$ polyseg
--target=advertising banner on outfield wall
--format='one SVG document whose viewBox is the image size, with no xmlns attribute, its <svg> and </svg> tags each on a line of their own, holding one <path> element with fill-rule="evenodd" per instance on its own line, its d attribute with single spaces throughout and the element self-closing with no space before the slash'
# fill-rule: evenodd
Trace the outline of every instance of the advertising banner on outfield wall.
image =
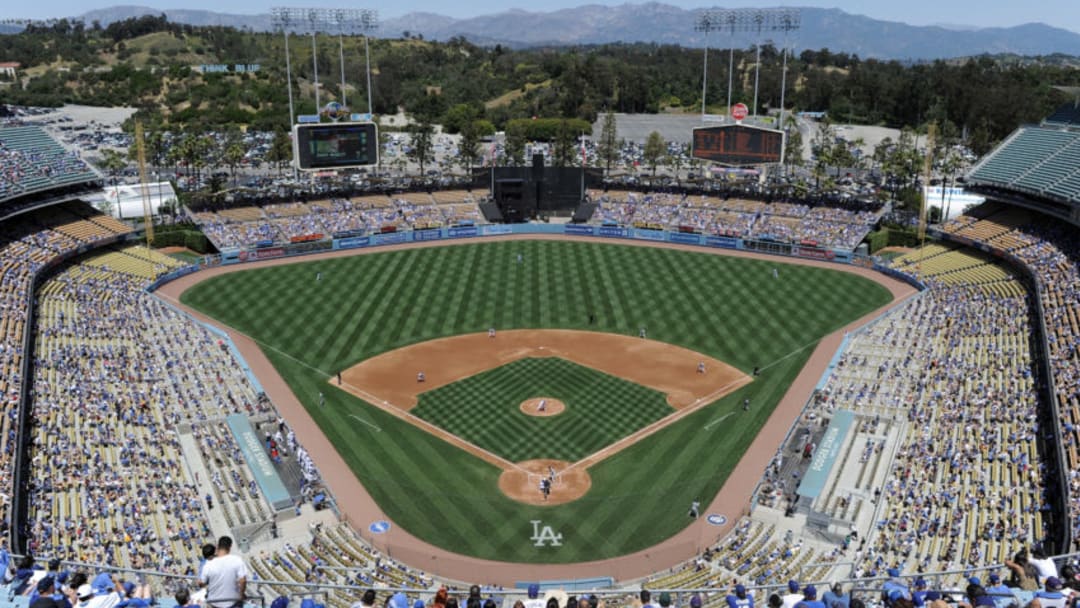
<svg viewBox="0 0 1080 608">
<path fill-rule="evenodd" d="M 666 234 L 663 230 L 641 229 L 633 229 L 631 232 L 631 237 L 635 239 L 655 241 L 666 241 Z"/>
<path fill-rule="evenodd" d="M 514 233 L 513 226 L 501 224 L 499 225 L 491 225 L 483 226 L 481 234 L 486 236 L 499 235 L 506 235 Z M 474 236 L 476 235 L 465 235 L 464 236 Z M 460 230 L 466 230 L 464 227 Z"/>
<path fill-rule="evenodd" d="M 447 230 L 447 236 L 450 238 L 468 238 L 478 236 L 479 233 L 477 227 L 473 226 L 463 226 L 459 227 L 452 227 Z"/>
<path fill-rule="evenodd" d="M 701 235 L 689 233 L 668 233 L 670 242 L 683 244 L 700 245 L 701 241 Z"/>
<path fill-rule="evenodd" d="M 366 236 L 361 237 L 352 237 L 340 239 L 334 241 L 333 249 L 345 249 L 366 247 L 370 245 L 370 237 Z"/>
<path fill-rule="evenodd" d="M 419 230 L 413 232 L 413 241 L 421 241 L 440 240 L 444 238 L 441 229 L 429 229 L 427 230 Z"/>
<path fill-rule="evenodd" d="M 704 245 L 711 247 L 734 249 L 738 248 L 738 240 L 732 237 L 718 236 L 707 236 L 704 240 Z"/>
<path fill-rule="evenodd" d="M 797 246 L 792 248 L 792 254 L 804 258 L 824 260 L 831 260 L 835 257 L 835 253 L 831 250 L 807 247 L 803 246 Z"/>
<path fill-rule="evenodd" d="M 239 254 L 239 259 L 241 262 L 246 261 L 253 261 L 281 257 L 285 255 L 285 249 L 280 247 L 272 247 L 270 248 L 265 248 L 248 251 L 241 251 Z"/>
<path fill-rule="evenodd" d="M 408 241 L 410 232 L 393 232 L 391 233 L 382 233 L 373 235 L 372 239 L 372 243 L 376 245 L 383 245 L 404 243 Z"/>
<path fill-rule="evenodd" d="M 628 235 L 628 229 L 616 226 L 600 226 L 597 231 L 598 235 L 603 237 L 626 238 Z"/>
<path fill-rule="evenodd" d="M 591 226 L 575 224 L 568 224 L 563 228 L 566 235 L 594 235 L 594 228 Z"/>
</svg>

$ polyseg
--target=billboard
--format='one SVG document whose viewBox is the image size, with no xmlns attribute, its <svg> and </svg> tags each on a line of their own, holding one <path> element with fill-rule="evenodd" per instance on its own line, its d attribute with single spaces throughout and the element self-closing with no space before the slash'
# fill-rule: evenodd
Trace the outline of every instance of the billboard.
<svg viewBox="0 0 1080 608">
<path fill-rule="evenodd" d="M 692 157 L 725 165 L 735 166 L 771 164 L 780 164 L 784 143 L 784 135 L 782 131 L 740 124 L 731 124 L 709 127 L 701 127 L 693 129 L 692 144 Z"/>
<path fill-rule="evenodd" d="M 346 122 L 326 124 L 298 124 L 293 127 L 294 162 L 299 169 L 314 171 L 320 170 L 354 168 L 375 165 L 378 161 L 378 137 L 376 124 L 369 122 Z"/>
</svg>

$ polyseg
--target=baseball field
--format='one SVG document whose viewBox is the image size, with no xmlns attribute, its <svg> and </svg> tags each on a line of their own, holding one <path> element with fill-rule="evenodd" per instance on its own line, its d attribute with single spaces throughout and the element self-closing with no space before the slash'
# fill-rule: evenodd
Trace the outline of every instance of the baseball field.
<svg viewBox="0 0 1080 608">
<path fill-rule="evenodd" d="M 674 250 L 595 243 L 525 240 L 399 250 L 245 270 L 208 279 L 183 293 L 182 302 L 253 338 L 392 522 L 427 542 L 458 553 L 500 561 L 569 563 L 613 557 L 650 547 L 687 527 L 690 502 L 710 502 L 822 337 L 891 301 L 889 291 L 868 279 L 829 269 Z M 551 503 L 533 489 L 550 465 L 556 473 Z M 536 543 L 534 520 L 558 534 L 559 543 Z M 507 474 L 519 474 L 517 493 L 508 489 Z M 537 411 L 539 400 L 552 403 L 552 411 Z"/>
</svg>

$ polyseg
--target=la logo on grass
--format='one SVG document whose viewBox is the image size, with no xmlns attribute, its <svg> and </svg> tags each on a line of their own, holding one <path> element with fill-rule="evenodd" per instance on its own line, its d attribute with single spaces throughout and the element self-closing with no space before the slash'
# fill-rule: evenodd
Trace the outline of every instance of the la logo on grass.
<svg viewBox="0 0 1080 608">
<path fill-rule="evenodd" d="M 557 547 L 562 545 L 563 534 L 555 534 L 551 526 L 547 525 L 542 526 L 542 520 L 531 520 L 533 528 L 533 533 L 530 539 L 534 542 L 534 546 L 541 547 L 546 546 L 545 543 L 550 543 L 550 546 Z"/>
</svg>

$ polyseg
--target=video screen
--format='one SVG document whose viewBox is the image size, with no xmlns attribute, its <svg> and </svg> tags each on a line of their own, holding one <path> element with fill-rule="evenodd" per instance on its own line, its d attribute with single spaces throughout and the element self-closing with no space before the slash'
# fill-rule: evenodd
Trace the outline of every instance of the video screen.
<svg viewBox="0 0 1080 608">
<path fill-rule="evenodd" d="M 365 166 L 377 164 L 378 158 L 378 139 L 375 123 L 347 123 L 345 124 L 310 125 L 297 125 L 294 129 L 295 144 L 299 169 L 327 169 Z"/>
</svg>

